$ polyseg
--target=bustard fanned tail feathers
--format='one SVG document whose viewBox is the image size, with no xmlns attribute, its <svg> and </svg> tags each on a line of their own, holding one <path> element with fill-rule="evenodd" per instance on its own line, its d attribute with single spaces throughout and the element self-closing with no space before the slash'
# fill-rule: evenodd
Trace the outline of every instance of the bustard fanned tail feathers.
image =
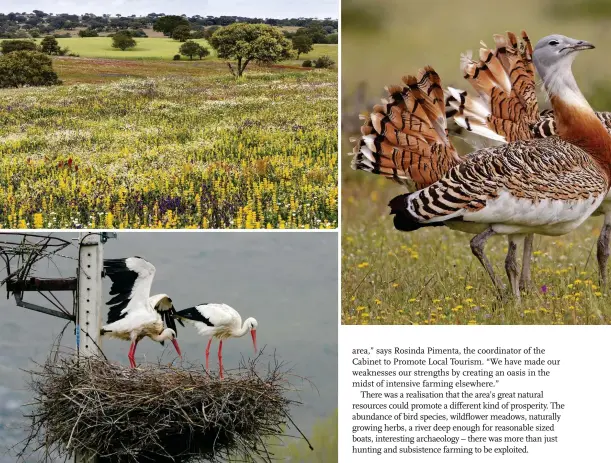
<svg viewBox="0 0 611 463">
<path fill-rule="evenodd" d="M 352 168 L 378 174 L 404 185 L 412 192 L 438 181 L 451 167 L 459 164 L 461 160 L 448 138 L 444 104 L 444 96 L 439 76 L 432 67 L 426 67 L 419 72 L 417 77 L 409 76 L 403 78 L 403 86 L 394 85 L 387 87 L 388 97 L 380 104 L 375 106 L 361 128 L 361 135 L 353 151 Z"/>
<path fill-rule="evenodd" d="M 493 50 L 486 47 L 479 49 L 479 61 L 473 60 L 467 53 L 461 56 L 461 69 L 465 78 L 473 88 L 477 96 L 469 95 L 467 91 L 450 88 L 446 89 L 446 112 L 448 117 L 453 117 L 457 124 L 468 131 L 492 140 L 506 142 L 535 138 L 531 126 L 539 121 L 538 107 L 535 88 L 534 69 L 532 61 L 532 47 L 526 32 L 522 31 L 521 41 L 514 34 L 508 31 L 507 36 L 497 34 L 493 36 L 497 47 Z"/>
</svg>

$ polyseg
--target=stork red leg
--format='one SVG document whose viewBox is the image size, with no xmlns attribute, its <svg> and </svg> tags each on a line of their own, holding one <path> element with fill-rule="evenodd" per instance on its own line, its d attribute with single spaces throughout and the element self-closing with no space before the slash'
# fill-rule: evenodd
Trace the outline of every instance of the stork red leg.
<svg viewBox="0 0 611 463">
<path fill-rule="evenodd" d="M 132 342 L 132 343 L 128 357 L 129 357 L 130 361 L 131 368 L 136 368 L 135 355 L 136 348 L 137 346 L 138 341 L 137 339 L 133 341 Z"/>
<path fill-rule="evenodd" d="M 224 376 L 223 374 L 223 370 L 222 353 L 222 345 L 223 343 L 222 338 L 219 343 L 218 357 L 219 361 L 220 377 L 222 380 Z"/>
<path fill-rule="evenodd" d="M 135 368 L 135 362 L 134 358 L 135 354 L 135 341 L 132 341 L 129 351 L 128 356 L 130 362 L 130 366 L 131 368 Z"/>
<path fill-rule="evenodd" d="M 207 372 L 209 369 L 209 357 L 212 340 L 212 337 L 211 337 L 207 345 L 207 347 L 205 353 L 205 366 Z"/>
</svg>

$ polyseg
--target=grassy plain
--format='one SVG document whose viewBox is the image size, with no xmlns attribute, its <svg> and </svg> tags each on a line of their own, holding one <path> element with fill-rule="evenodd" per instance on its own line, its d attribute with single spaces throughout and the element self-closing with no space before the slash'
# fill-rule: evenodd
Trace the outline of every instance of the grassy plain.
<svg viewBox="0 0 611 463">
<path fill-rule="evenodd" d="M 65 84 L 59 87 L 0 90 L 0 228 L 78 228 L 82 227 L 119 228 L 333 228 L 337 226 L 337 72 L 321 70 L 309 71 L 251 67 L 243 79 L 236 81 L 221 61 L 171 62 L 156 60 L 136 60 L 57 58 L 54 64 Z"/>
<path fill-rule="evenodd" d="M 136 47 L 122 51 L 112 47 L 112 39 L 109 37 L 73 37 L 71 38 L 61 38 L 57 39 L 62 48 L 68 47 L 70 52 L 78 54 L 82 57 L 95 58 L 103 58 L 126 59 L 132 60 L 139 59 L 155 59 L 172 60 L 173 56 L 178 53 L 181 43 L 170 38 L 136 38 Z M 208 48 L 211 53 L 211 57 L 215 57 L 215 53 L 205 39 L 197 39 L 196 42 Z"/>
<path fill-rule="evenodd" d="M 519 304 L 510 299 L 499 300 L 486 273 L 471 253 L 469 245 L 470 235 L 442 228 L 423 229 L 408 234 L 395 231 L 386 205 L 390 199 L 405 191 L 385 179 L 350 169 L 350 157 L 342 157 L 342 324 L 607 324 L 611 322 L 611 293 L 598 287 L 595 244 L 601 224 L 601 218 L 592 218 L 571 234 L 560 237 L 536 237 L 532 289 Z M 369 109 L 384 93 L 384 85 L 399 83 L 402 76 L 429 64 L 439 72 L 444 86 L 466 87 L 459 69 L 459 54 L 469 49 L 478 50 L 480 40 L 493 45 L 492 34 L 526 29 L 533 41 L 552 33 L 559 33 L 593 42 L 598 49 L 580 54 L 573 66 L 577 80 L 595 108 L 611 110 L 609 85 L 611 70 L 603 52 L 611 47 L 611 31 L 604 19 L 560 18 L 550 14 L 555 2 L 516 0 L 509 9 L 499 1 L 431 2 L 414 14 L 414 1 L 387 0 L 378 15 L 363 15 L 370 10 L 366 1 L 345 0 L 342 7 L 351 14 L 344 14 L 342 43 L 343 141 L 340 152 L 349 153 L 353 145 L 347 140 L 359 129 L 358 112 Z M 497 272 L 505 281 L 504 260 L 507 243 L 504 237 L 494 237 L 488 243 L 487 250 Z M 460 140 L 454 140 L 464 154 L 468 151 Z M 539 101 L 543 108 L 547 103 L 543 96 Z"/>
<path fill-rule="evenodd" d="M 178 53 L 181 42 L 168 38 L 151 37 L 147 38 L 136 38 L 137 47 L 123 51 L 111 47 L 112 39 L 108 37 L 91 37 L 85 38 L 73 37 L 57 39 L 62 48 L 67 47 L 73 53 L 85 58 L 97 58 L 139 60 L 172 60 L 173 56 Z M 329 55 L 336 63 L 338 58 L 338 45 L 332 44 L 315 44 L 313 50 L 307 54 L 300 55 L 299 60 L 288 60 L 280 64 L 289 65 L 300 65 L 305 59 L 313 60 L 323 55 Z M 208 48 L 212 54 L 205 61 L 215 60 L 216 53 L 205 39 L 197 39 L 196 42 Z"/>
</svg>

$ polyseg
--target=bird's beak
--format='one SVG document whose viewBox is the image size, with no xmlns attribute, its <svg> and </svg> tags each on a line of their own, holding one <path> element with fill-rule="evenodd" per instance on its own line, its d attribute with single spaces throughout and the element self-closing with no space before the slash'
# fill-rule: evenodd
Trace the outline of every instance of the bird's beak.
<svg viewBox="0 0 611 463">
<path fill-rule="evenodd" d="M 176 318 L 176 319 L 179 323 L 181 326 L 185 327 L 184 323 L 182 322 L 181 318 Z"/>
<path fill-rule="evenodd" d="M 572 50 L 577 51 L 585 50 L 590 49 L 594 49 L 595 47 L 594 45 L 589 42 L 585 41 L 578 41 L 578 42 L 571 46 Z"/>
<path fill-rule="evenodd" d="M 181 359 L 182 359 L 182 354 L 180 348 L 176 339 L 172 339 L 172 342 L 177 352 Z"/>
<path fill-rule="evenodd" d="M 251 330 L 251 335 L 253 342 L 254 349 L 255 355 L 258 351 L 257 349 L 256 334 L 256 330 Z"/>
</svg>

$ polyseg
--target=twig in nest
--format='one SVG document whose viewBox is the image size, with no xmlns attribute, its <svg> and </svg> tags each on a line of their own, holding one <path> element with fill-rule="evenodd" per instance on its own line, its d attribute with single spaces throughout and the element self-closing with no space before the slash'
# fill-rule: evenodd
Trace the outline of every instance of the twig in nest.
<svg viewBox="0 0 611 463">
<path fill-rule="evenodd" d="M 142 366 L 134 370 L 110 363 L 99 357 L 82 357 L 77 361 L 74 354 L 52 355 L 39 371 L 31 371 L 31 386 L 34 392 L 33 412 L 27 416 L 32 420 L 31 431 L 19 456 L 44 446 L 52 453 L 72 457 L 75 452 L 95 453 L 102 462 L 166 462 L 226 461 L 230 456 L 248 461 L 271 461 L 273 456 L 266 447 L 265 440 L 272 436 L 284 436 L 284 429 L 293 423 L 289 413 L 290 407 L 301 403 L 286 398 L 294 390 L 287 378 L 285 366 L 274 357 L 268 364 L 265 376 L 261 377 L 255 369 L 260 357 L 241 364 L 238 369 L 221 381 L 208 375 L 198 366 L 188 365 L 180 369 L 160 364 Z"/>
</svg>

